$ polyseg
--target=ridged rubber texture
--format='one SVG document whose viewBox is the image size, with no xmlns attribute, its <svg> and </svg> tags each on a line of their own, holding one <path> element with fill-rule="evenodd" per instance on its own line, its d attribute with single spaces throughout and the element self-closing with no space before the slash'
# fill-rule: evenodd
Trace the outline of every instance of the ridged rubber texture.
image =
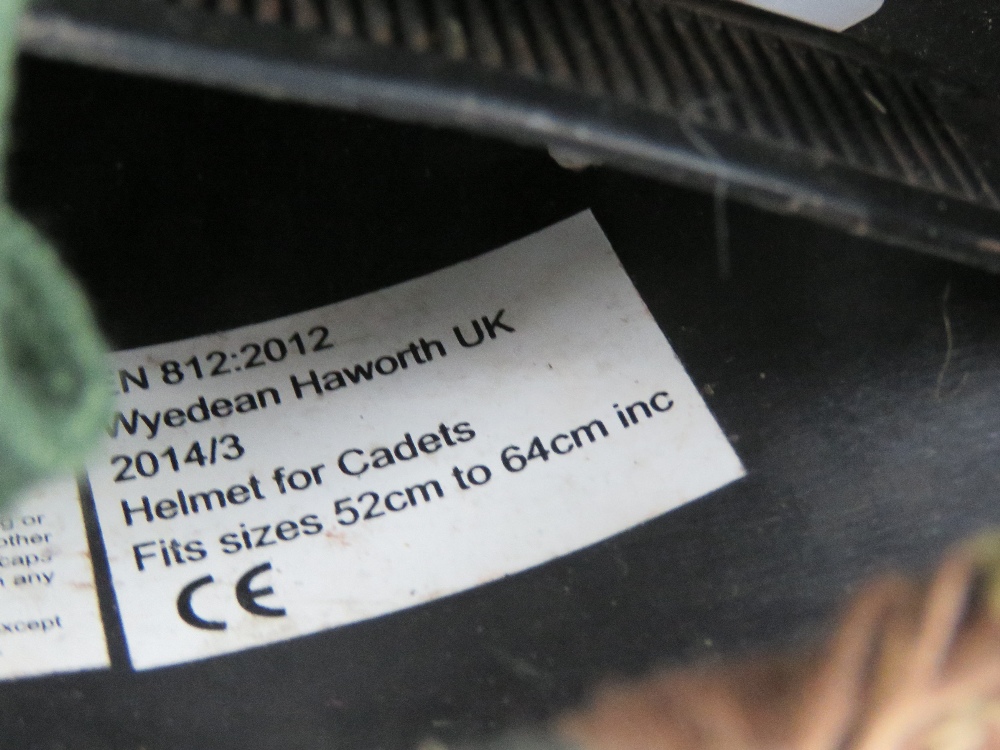
<svg viewBox="0 0 1000 750">
<path fill-rule="evenodd" d="M 615 100 L 697 126 L 740 135 L 784 150 L 804 152 L 818 165 L 833 161 L 855 170 L 961 200 L 997 208 L 1000 201 L 955 138 L 920 83 L 866 63 L 689 8 L 650 1 L 547 0 L 176 0 L 176 5 L 213 14 L 245 16 L 260 24 L 282 25 L 310 34 L 321 34 L 508 71 L 566 90 Z"/>
</svg>

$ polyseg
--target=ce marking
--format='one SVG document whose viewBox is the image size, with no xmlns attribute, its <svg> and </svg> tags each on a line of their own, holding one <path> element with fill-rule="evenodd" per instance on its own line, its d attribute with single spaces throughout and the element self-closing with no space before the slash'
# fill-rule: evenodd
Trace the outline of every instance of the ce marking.
<svg viewBox="0 0 1000 750">
<path fill-rule="evenodd" d="M 273 608 L 258 604 L 257 599 L 275 594 L 272 587 L 252 588 L 253 580 L 261 574 L 272 569 L 271 562 L 266 562 L 251 569 L 244 574 L 235 585 L 235 596 L 238 604 L 246 611 L 253 615 L 264 617 L 286 617 L 286 610 L 282 608 Z M 182 589 L 177 600 L 177 611 L 183 621 L 193 627 L 206 630 L 224 630 L 228 627 L 226 621 L 216 621 L 204 619 L 193 610 L 192 599 L 195 592 L 207 585 L 214 583 L 214 577 L 209 575 L 191 582 Z"/>
</svg>

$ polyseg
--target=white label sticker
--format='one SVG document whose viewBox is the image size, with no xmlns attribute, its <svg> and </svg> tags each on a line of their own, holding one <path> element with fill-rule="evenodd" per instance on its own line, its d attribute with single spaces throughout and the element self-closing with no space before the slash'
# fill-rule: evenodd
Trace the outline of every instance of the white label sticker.
<svg viewBox="0 0 1000 750">
<path fill-rule="evenodd" d="M 753 6 L 835 31 L 842 31 L 868 18 L 881 8 L 884 0 L 838 0 L 834 2 L 830 0 L 738 0 Z"/>
<path fill-rule="evenodd" d="M 0 510 L 0 680 L 106 667 L 109 662 L 77 487 L 71 478 L 41 485 Z"/>
<path fill-rule="evenodd" d="M 120 408 L 102 460 L 92 464 L 91 479 L 131 660 L 138 670 L 223 654 L 389 613 L 498 579 L 584 547 L 695 499 L 742 476 L 742 466 L 621 267 L 594 218 L 587 212 L 493 252 L 418 279 L 338 304 L 233 331 L 119 354 Z"/>
</svg>

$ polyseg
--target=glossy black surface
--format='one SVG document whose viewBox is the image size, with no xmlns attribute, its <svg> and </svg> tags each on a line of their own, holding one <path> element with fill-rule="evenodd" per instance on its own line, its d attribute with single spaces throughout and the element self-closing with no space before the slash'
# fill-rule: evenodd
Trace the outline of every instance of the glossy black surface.
<svg viewBox="0 0 1000 750">
<path fill-rule="evenodd" d="M 872 44 L 900 52 L 919 60 L 949 79 L 975 87 L 995 99 L 1000 97 L 1000 55 L 996 54 L 1000 39 L 1000 2 L 992 0 L 885 0 L 881 9 L 868 19 L 849 30 L 848 34 Z"/>
</svg>

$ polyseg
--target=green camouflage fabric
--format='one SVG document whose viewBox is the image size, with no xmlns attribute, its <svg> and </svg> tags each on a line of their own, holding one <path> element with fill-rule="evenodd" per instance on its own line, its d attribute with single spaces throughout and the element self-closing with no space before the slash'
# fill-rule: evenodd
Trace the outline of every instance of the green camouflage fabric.
<svg viewBox="0 0 1000 750">
<path fill-rule="evenodd" d="M 107 421 L 112 401 L 105 346 L 82 291 L 61 264 L 50 244 L 10 208 L 5 174 L 10 132 L 10 115 L 16 87 L 17 27 L 25 0 L 0 0 L 0 170 L 0 376 L 0 507 L 32 483 L 54 474 L 78 469 Z"/>
</svg>

